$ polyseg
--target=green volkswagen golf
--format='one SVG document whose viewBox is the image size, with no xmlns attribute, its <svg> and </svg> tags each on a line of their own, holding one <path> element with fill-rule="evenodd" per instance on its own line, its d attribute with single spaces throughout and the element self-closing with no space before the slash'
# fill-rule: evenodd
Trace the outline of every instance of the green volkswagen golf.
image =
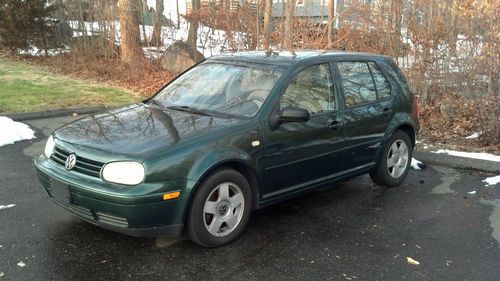
<svg viewBox="0 0 500 281">
<path fill-rule="evenodd" d="M 242 234 L 252 211 L 342 180 L 368 173 L 378 185 L 398 186 L 407 175 L 418 128 L 417 105 L 404 76 L 391 58 L 379 55 L 356 53 L 308 51 L 292 53 L 250 52 L 212 57 L 193 67 L 166 85 L 151 98 L 139 103 L 84 117 L 57 129 L 48 139 L 44 153 L 35 160 L 39 178 L 48 196 L 65 209 L 86 221 L 103 228 L 135 236 L 165 236 L 186 234 L 193 242 L 212 248 L 232 242 Z"/>
</svg>

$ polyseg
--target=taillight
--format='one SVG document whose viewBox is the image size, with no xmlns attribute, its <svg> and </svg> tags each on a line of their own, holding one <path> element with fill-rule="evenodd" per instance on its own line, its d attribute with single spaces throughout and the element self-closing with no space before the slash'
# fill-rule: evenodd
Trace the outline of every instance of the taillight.
<svg viewBox="0 0 500 281">
<path fill-rule="evenodd" d="M 418 95 L 414 95 L 413 108 L 413 115 L 417 117 L 418 117 L 419 113 L 419 104 L 418 106 L 419 101 L 419 97 Z"/>
</svg>

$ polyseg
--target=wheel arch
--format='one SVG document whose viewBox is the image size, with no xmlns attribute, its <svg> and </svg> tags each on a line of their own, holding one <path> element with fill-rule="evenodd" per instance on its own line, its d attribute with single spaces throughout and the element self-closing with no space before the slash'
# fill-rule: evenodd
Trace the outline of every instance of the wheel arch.
<svg viewBox="0 0 500 281">
<path fill-rule="evenodd" d="M 391 134 L 390 136 L 392 136 L 396 131 L 401 130 L 405 132 L 409 137 L 412 143 L 411 144 L 414 149 L 416 142 L 416 135 L 414 127 L 410 124 L 409 123 L 405 123 L 395 128 L 395 129 Z"/>
</svg>

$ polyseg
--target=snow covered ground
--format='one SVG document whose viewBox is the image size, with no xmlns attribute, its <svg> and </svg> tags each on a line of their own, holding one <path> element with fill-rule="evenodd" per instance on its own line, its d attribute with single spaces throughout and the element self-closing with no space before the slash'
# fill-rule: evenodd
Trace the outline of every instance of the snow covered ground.
<svg viewBox="0 0 500 281">
<path fill-rule="evenodd" d="M 35 133 L 28 125 L 18 122 L 16 122 L 9 118 L 0 115 L 0 147 L 5 145 L 12 144 L 18 141 L 35 138 Z"/>
<path fill-rule="evenodd" d="M 198 34 L 197 49 L 206 57 L 217 55 L 225 52 L 230 49 L 236 50 L 243 50 L 245 38 L 246 34 L 239 32 L 232 33 L 230 37 L 226 36 L 226 32 L 222 30 L 213 29 L 207 26 L 199 25 Z M 68 21 L 68 23 L 73 30 L 73 37 L 89 36 L 101 34 L 107 34 L 114 41 L 116 45 L 120 45 L 120 24 L 118 21 L 98 22 L 87 22 L 82 26 L 78 21 Z M 176 26 L 166 26 L 162 27 L 162 38 L 163 44 L 160 48 L 152 47 L 144 47 L 144 53 L 147 58 L 159 58 L 165 51 L 170 46 L 177 41 L 186 41 L 188 36 L 189 24 L 187 21 L 181 18 L 178 30 Z M 35 46 L 31 46 L 26 49 L 18 49 L 17 52 L 22 55 L 41 56 L 45 55 L 45 51 Z M 145 38 L 149 41 L 151 40 L 154 28 L 148 25 L 139 25 L 141 40 Z M 67 53 L 71 51 L 67 45 L 62 48 L 51 49 L 46 52 L 50 56 L 54 56 L 60 54 Z"/>
<path fill-rule="evenodd" d="M 211 29 L 213 28 L 199 24 L 197 46 L 199 51 L 206 57 L 208 57 L 220 54 L 230 49 L 242 49 L 244 45 L 245 34 L 240 32 L 234 32 L 229 39 L 224 30 Z M 189 24 L 186 20 L 181 19 L 178 30 L 176 26 L 166 26 L 162 27 L 162 38 L 163 44 L 160 48 L 150 47 L 144 47 L 145 56 L 149 58 L 157 58 L 170 46 L 177 41 L 186 41 L 188 36 Z M 107 29 L 109 34 L 113 34 L 108 30 L 115 30 L 114 35 L 114 41 L 116 45 L 120 45 L 120 23 L 117 21 L 111 21 L 103 23 L 95 22 L 85 22 L 85 26 L 81 26 L 77 21 L 68 21 L 69 25 L 74 29 L 73 37 L 83 36 L 85 34 L 89 36 L 96 34 L 100 34 L 102 30 Z M 151 38 L 154 30 L 153 26 L 145 25 L 139 25 L 141 39 L 147 38 L 148 42 Z"/>
<path fill-rule="evenodd" d="M 479 159 L 483 160 L 487 160 L 491 161 L 500 162 L 500 156 L 498 155 L 487 153 L 477 153 L 469 152 L 457 151 L 453 150 L 439 149 L 441 150 L 433 151 L 433 153 L 442 153 L 454 156 Z"/>
</svg>

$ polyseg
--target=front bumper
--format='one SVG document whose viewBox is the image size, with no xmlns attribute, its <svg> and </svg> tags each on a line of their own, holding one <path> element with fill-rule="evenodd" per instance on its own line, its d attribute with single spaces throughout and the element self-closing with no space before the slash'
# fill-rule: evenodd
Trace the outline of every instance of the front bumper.
<svg viewBox="0 0 500 281">
<path fill-rule="evenodd" d="M 56 203 L 80 218 L 99 227 L 133 236 L 143 237 L 166 236 L 175 236 L 180 235 L 183 229 L 184 215 L 186 209 L 188 196 L 182 191 L 190 189 L 191 181 L 181 180 L 153 183 L 145 183 L 132 187 L 121 187 L 110 183 L 106 183 L 99 179 L 73 172 L 64 170 L 42 155 L 35 159 L 34 163 L 37 169 L 39 179 L 46 192 Z M 181 191 L 180 198 L 163 202 L 163 194 L 172 191 Z"/>
</svg>

